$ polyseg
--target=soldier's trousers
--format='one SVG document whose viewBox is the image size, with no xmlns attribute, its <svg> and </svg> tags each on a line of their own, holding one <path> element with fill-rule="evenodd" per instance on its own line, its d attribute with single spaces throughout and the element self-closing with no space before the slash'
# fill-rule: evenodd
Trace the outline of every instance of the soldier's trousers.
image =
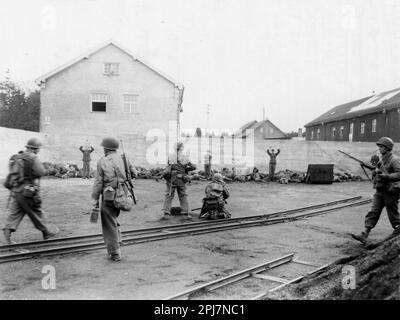
<svg viewBox="0 0 400 320">
<path fill-rule="evenodd" d="M 377 190 L 373 197 L 372 205 L 371 209 L 367 214 L 365 218 L 365 227 L 371 229 L 375 227 L 380 217 L 382 211 L 385 206 L 386 208 L 387 214 L 390 222 L 393 228 L 400 225 L 400 217 L 398 209 L 399 194 L 395 194 L 384 191 L 379 191 Z"/>
<path fill-rule="evenodd" d="M 41 208 L 41 200 L 38 194 L 33 197 L 25 197 L 19 192 L 14 192 L 11 197 L 10 202 L 10 213 L 7 219 L 5 229 L 9 229 L 12 231 L 16 231 L 25 214 L 30 218 L 34 225 L 37 229 L 43 232 L 47 232 L 47 228 L 46 221 L 44 213 Z"/>
<path fill-rule="evenodd" d="M 269 163 L 269 178 L 272 180 L 274 177 L 276 167 L 276 163 Z"/>
<path fill-rule="evenodd" d="M 168 180 L 166 186 L 164 205 L 163 208 L 164 213 L 170 214 L 171 210 L 171 205 L 175 194 L 175 190 L 177 191 L 180 203 L 181 210 L 181 214 L 188 214 L 189 211 L 189 207 L 187 197 L 186 187 L 184 184 L 177 186 L 173 185 L 172 187 L 171 184 Z"/>
<path fill-rule="evenodd" d="M 83 161 L 83 177 L 86 178 L 90 178 L 90 161 Z"/>
<path fill-rule="evenodd" d="M 119 227 L 120 226 L 117 219 L 120 213 L 120 209 L 116 208 L 113 203 L 113 201 L 102 201 L 101 208 L 101 220 L 103 237 L 107 248 L 108 254 L 113 255 L 121 255 L 120 245 L 121 239 L 121 235 Z"/>
</svg>

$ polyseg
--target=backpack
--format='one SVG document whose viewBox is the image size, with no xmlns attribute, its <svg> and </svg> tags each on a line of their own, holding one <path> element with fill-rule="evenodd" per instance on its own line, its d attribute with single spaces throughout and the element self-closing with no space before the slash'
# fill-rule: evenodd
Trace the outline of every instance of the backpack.
<svg viewBox="0 0 400 320">
<path fill-rule="evenodd" d="M 130 211 L 132 208 L 134 204 L 133 197 L 127 185 L 124 180 L 124 182 L 118 182 L 118 183 L 115 194 L 115 198 L 113 202 L 115 207 L 123 211 Z"/>
<path fill-rule="evenodd" d="M 211 187 L 211 191 L 209 192 L 209 196 L 215 198 L 220 198 L 222 195 L 223 191 L 223 187 L 220 183 L 214 182 L 213 181 L 210 185 Z"/>
<path fill-rule="evenodd" d="M 4 187 L 10 190 L 23 184 L 26 178 L 32 177 L 32 162 L 24 153 L 20 153 L 12 156 L 9 161 L 9 172 L 4 182 Z"/>
<path fill-rule="evenodd" d="M 133 196 L 131 192 L 130 187 L 126 179 L 125 179 L 121 181 L 118 177 L 118 176 L 122 174 L 119 168 L 116 164 L 111 161 L 112 162 L 117 179 L 117 186 L 115 192 L 115 197 L 113 203 L 115 207 L 123 211 L 130 211 L 134 205 L 134 201 Z"/>
</svg>

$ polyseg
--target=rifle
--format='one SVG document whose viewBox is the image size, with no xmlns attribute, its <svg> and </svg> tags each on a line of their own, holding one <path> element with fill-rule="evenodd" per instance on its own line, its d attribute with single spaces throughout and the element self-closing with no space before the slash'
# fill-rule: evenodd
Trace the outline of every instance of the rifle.
<svg viewBox="0 0 400 320">
<path fill-rule="evenodd" d="M 360 165 L 363 171 L 369 180 L 372 181 L 371 179 L 365 170 L 365 168 L 366 168 L 372 171 L 376 169 L 374 166 L 367 164 L 361 160 L 354 157 L 347 153 L 340 150 L 337 150 L 340 152 L 353 160 L 354 160 L 360 163 Z"/>
<path fill-rule="evenodd" d="M 121 144 L 122 154 L 121 156 L 124 164 L 126 179 L 126 181 L 125 181 L 128 186 L 128 189 L 132 196 L 135 205 L 136 203 L 137 205 L 137 200 L 136 196 L 134 192 L 134 186 L 132 182 L 132 178 L 130 168 L 129 168 L 125 152 L 124 151 L 123 144 L 122 140 L 120 140 Z"/>
</svg>

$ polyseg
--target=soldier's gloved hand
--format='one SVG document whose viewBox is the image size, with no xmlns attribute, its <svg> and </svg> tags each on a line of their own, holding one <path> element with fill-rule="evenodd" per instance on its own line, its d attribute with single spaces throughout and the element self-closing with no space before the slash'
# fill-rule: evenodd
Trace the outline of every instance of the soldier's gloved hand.
<svg viewBox="0 0 400 320">
<path fill-rule="evenodd" d="M 99 200 L 95 200 L 93 204 L 93 208 L 98 208 L 99 206 Z"/>
<path fill-rule="evenodd" d="M 385 180 L 389 180 L 389 174 L 380 173 L 382 174 L 377 174 L 377 176 L 380 180 L 385 181 Z"/>
</svg>

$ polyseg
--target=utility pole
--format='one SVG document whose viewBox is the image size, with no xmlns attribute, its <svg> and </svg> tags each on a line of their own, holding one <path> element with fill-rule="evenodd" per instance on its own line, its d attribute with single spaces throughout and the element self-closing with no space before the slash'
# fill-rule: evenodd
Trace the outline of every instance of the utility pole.
<svg viewBox="0 0 400 320">
<path fill-rule="evenodd" d="M 206 125 L 205 136 L 207 136 L 209 127 L 209 121 L 210 109 L 210 105 L 208 104 L 207 103 L 206 119 Z"/>
</svg>

